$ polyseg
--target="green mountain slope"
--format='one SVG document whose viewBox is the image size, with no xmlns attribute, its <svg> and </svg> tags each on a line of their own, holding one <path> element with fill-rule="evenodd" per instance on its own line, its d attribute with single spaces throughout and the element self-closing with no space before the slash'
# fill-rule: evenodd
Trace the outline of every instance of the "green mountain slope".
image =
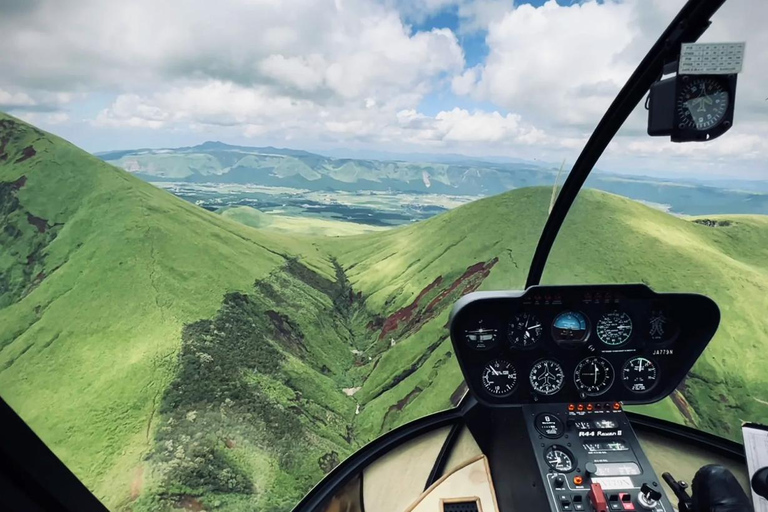
<svg viewBox="0 0 768 512">
<path fill-rule="evenodd" d="M 255 278 L 265 276 L 285 260 L 281 253 L 313 250 L 273 234 L 268 238 L 244 226 L 202 210 L 153 187 L 56 138 L 5 115 L 0 115 L 0 196 L 2 200 L 0 243 L 0 307 L 0 383 L 3 397 L 98 495 L 114 506 L 116 497 L 127 494 L 143 453 L 151 443 L 158 403 L 175 370 L 183 325 L 215 313 L 225 292 L 248 289 Z M 318 259 L 318 266 L 331 273 L 330 266 Z"/>
<path fill-rule="evenodd" d="M 257 227 L 248 227 L 180 200 L 9 116 L 0 115 L 0 393 L 88 486 L 113 509 L 137 511 L 203 507 L 222 510 L 286 510 L 327 471 L 361 445 L 399 424 L 451 405 L 464 391 L 445 328 L 451 304 L 462 294 L 477 289 L 520 288 L 549 207 L 549 189 L 529 187 L 471 203 L 434 218 L 402 228 L 341 238 L 280 233 L 256 215 Z M 645 282 L 660 291 L 681 290 L 709 293 L 723 310 L 723 325 L 712 345 L 673 399 L 641 410 L 736 438 L 740 419 L 767 421 L 766 380 L 757 363 L 765 352 L 768 275 L 768 219 L 761 216 L 722 216 L 696 221 L 678 218 L 614 195 L 586 190 L 579 198 L 554 249 L 544 280 L 551 283 Z"/>
</svg>

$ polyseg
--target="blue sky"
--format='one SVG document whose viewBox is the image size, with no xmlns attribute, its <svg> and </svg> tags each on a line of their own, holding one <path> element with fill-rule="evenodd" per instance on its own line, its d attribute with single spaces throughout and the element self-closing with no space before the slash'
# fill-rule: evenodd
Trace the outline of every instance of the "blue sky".
<svg viewBox="0 0 768 512">
<path fill-rule="evenodd" d="M 205 0 L 135 0 L 127 4 L 95 0 L 43 0 L 0 5 L 0 29 L 11 51 L 0 54 L 0 107 L 91 151 L 144 147 L 170 147 L 216 140 L 249 145 L 272 145 L 313 150 L 338 149 L 504 156 L 572 163 L 604 111 L 638 62 L 682 4 L 684 0 L 625 0 L 569 2 L 478 0 L 295 0 L 289 3 L 272 0 L 223 0 L 215 5 Z M 665 175 L 673 174 L 765 176 L 768 172 L 768 126 L 764 85 L 768 80 L 768 36 L 758 20 L 768 18 L 768 3 L 761 0 L 729 0 L 704 38 L 739 41 L 749 34 L 746 69 L 740 78 L 735 127 L 725 136 L 705 146 L 678 145 L 644 136 L 644 112 L 637 110 L 598 165 L 613 171 Z"/>
</svg>

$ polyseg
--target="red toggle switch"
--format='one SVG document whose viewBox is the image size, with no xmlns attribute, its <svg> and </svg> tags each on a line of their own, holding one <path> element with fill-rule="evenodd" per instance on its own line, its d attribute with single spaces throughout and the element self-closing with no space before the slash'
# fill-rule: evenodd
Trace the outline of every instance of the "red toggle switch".
<svg viewBox="0 0 768 512">
<path fill-rule="evenodd" d="M 590 489 L 588 496 L 591 503 L 595 511 L 596 512 L 608 512 L 608 504 L 605 496 L 600 484 L 592 483 Z"/>
<path fill-rule="evenodd" d="M 622 504 L 624 511 L 634 511 L 635 508 L 631 500 L 631 495 L 628 493 L 619 493 L 619 499 Z"/>
</svg>

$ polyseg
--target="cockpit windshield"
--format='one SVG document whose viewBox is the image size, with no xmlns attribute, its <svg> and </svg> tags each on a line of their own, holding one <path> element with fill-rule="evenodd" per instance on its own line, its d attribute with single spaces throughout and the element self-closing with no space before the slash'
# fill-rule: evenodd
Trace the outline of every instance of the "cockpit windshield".
<svg viewBox="0 0 768 512">
<path fill-rule="evenodd" d="M 234 510 L 289 511 L 317 483 L 365 445 L 407 423 L 459 405 L 469 394 L 449 333 L 450 310 L 461 297 L 475 291 L 524 290 L 543 230 L 580 153 L 624 84 L 685 3 L 681 0 L 418 0 L 340 0 L 184 2 L 0 1 L 0 384 L 0 396 L 106 507 L 115 511 Z M 700 42 L 747 42 L 730 131 L 707 143 L 677 143 L 647 134 L 648 104 L 640 102 L 597 163 L 566 217 L 545 264 L 541 284 L 645 284 L 657 292 L 700 293 L 714 299 L 723 317 L 715 338 L 680 386 L 661 402 L 628 409 L 739 442 L 743 420 L 768 422 L 768 375 L 763 369 L 768 329 L 768 35 L 765 0 L 728 0 Z M 547 335 L 566 345 L 591 329 L 619 347 L 633 323 L 612 311 L 601 326 L 571 310 L 545 326 L 529 315 L 504 325 L 477 323 L 465 332 L 467 343 L 480 350 L 502 342 L 524 347 Z M 699 84 L 677 106 L 708 122 L 727 111 L 713 87 Z M 659 314 L 646 334 L 663 338 L 673 326 Z M 542 394 L 556 389 L 544 364 Z"/>
</svg>

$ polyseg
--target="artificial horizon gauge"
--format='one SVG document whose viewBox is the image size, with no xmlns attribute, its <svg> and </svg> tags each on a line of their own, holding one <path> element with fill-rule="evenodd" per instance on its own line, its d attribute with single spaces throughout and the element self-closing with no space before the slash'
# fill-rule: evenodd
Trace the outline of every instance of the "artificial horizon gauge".
<svg viewBox="0 0 768 512">
<path fill-rule="evenodd" d="M 609 361 L 601 357 L 593 356 L 583 359 L 576 367 L 574 373 L 574 382 L 579 391 L 588 396 L 595 396 L 600 395 L 607 391 L 612 385 L 614 378 L 614 371 Z"/>
<path fill-rule="evenodd" d="M 575 464 L 574 458 L 570 451 L 559 445 L 553 445 L 546 450 L 545 455 L 545 460 L 548 466 L 552 469 L 559 472 L 566 473 L 573 471 Z"/>
<path fill-rule="evenodd" d="M 552 335 L 554 340 L 558 342 L 579 342 L 587 339 L 589 332 L 589 323 L 585 315 L 577 311 L 566 311 L 559 314 L 555 319 L 552 326 Z"/>
<path fill-rule="evenodd" d="M 514 348 L 527 348 L 531 347 L 537 343 L 541 337 L 543 330 L 541 322 L 533 313 L 527 312 L 523 312 L 515 315 L 508 327 L 508 337 L 509 341 Z"/>
<path fill-rule="evenodd" d="M 502 359 L 496 359 L 485 365 L 482 374 L 482 382 L 483 386 L 488 393 L 494 396 L 499 397 L 505 396 L 513 392 L 517 382 L 517 376 L 516 371 L 512 363 Z"/>
<path fill-rule="evenodd" d="M 678 91 L 675 105 L 679 121 L 679 128 L 706 131 L 716 126 L 723 120 L 729 105 L 729 93 L 719 80 L 709 77 L 693 78 L 682 85 L 682 89 Z"/>
<path fill-rule="evenodd" d="M 603 315 L 597 323 L 596 330 L 598 338 L 606 345 L 615 346 L 621 345 L 629 340 L 631 336 L 633 327 L 632 321 L 630 317 L 626 312 L 616 311 L 611 311 Z"/>
<path fill-rule="evenodd" d="M 658 372 L 656 364 L 648 358 L 640 356 L 636 356 L 628 360 L 625 364 L 622 371 L 622 380 L 626 388 L 637 393 L 644 393 L 650 391 L 656 384 L 658 380 Z"/>
<path fill-rule="evenodd" d="M 565 375 L 561 365 L 555 361 L 549 360 L 543 360 L 536 363 L 531 369 L 529 376 L 530 384 L 535 392 L 545 395 L 553 395 L 562 389 L 565 379 Z"/>
<path fill-rule="evenodd" d="M 470 347 L 476 350 L 487 350 L 495 347 L 498 340 L 498 328 L 495 322 L 485 319 L 480 319 L 469 328 L 464 331 L 466 341 Z"/>
</svg>

